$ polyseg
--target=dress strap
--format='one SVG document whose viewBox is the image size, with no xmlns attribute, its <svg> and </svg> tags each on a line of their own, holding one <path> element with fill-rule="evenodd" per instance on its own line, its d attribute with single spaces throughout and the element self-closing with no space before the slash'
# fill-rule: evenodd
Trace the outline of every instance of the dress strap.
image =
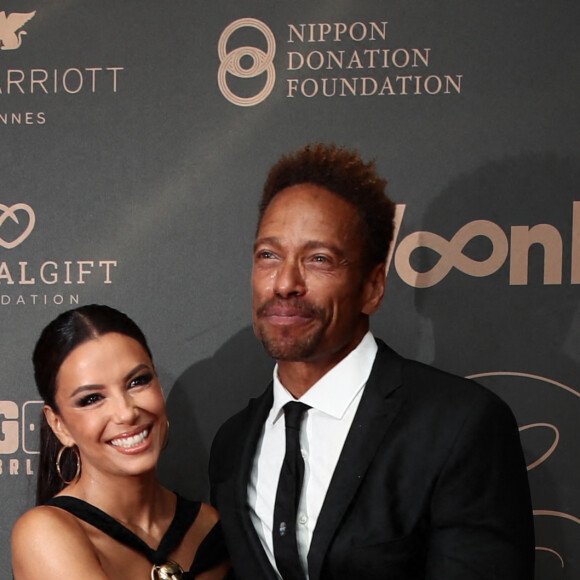
<svg viewBox="0 0 580 580">
<path fill-rule="evenodd" d="M 49 500 L 45 505 L 57 507 L 67 511 L 105 533 L 116 540 L 145 555 L 151 563 L 157 565 L 165 563 L 168 559 L 168 555 L 178 546 L 196 518 L 201 506 L 201 502 L 194 502 L 177 495 L 177 503 L 174 517 L 168 529 L 162 538 L 158 548 L 154 550 L 134 533 L 102 510 L 82 500 L 69 496 L 58 496 Z"/>
</svg>

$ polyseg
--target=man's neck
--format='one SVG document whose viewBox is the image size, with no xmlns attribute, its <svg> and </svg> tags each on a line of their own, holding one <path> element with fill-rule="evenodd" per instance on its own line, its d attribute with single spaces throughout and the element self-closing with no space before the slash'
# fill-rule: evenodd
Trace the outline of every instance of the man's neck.
<svg viewBox="0 0 580 580">
<path fill-rule="evenodd" d="M 338 364 L 356 348 L 368 330 L 367 328 L 360 338 L 352 342 L 349 347 L 336 352 L 334 356 L 321 359 L 314 359 L 306 361 L 290 361 L 278 360 L 278 377 L 285 389 L 289 392 L 297 399 L 301 398 L 305 393 L 333 368 Z"/>
<path fill-rule="evenodd" d="M 301 397 L 331 369 L 336 363 L 330 366 L 324 365 L 317 365 L 313 363 L 305 362 L 298 362 L 278 361 L 278 377 L 283 386 L 297 399 Z"/>
</svg>

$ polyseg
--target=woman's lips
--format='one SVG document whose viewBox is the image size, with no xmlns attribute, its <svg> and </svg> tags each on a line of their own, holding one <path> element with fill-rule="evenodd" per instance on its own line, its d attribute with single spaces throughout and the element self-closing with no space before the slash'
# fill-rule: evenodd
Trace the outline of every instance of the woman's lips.
<svg viewBox="0 0 580 580">
<path fill-rule="evenodd" d="M 128 434 L 124 434 L 109 441 L 110 444 L 115 447 L 125 449 L 130 449 L 137 448 L 145 442 L 148 437 L 151 429 L 148 425 L 138 431 Z"/>
</svg>

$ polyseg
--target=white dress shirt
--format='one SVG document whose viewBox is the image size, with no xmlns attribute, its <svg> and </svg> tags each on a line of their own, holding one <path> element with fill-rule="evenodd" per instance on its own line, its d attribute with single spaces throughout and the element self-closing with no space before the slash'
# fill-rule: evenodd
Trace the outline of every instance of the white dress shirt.
<svg viewBox="0 0 580 580">
<path fill-rule="evenodd" d="M 297 517 L 297 542 L 302 565 L 307 577 L 307 556 L 315 526 L 335 468 L 369 376 L 378 349 L 373 336 L 369 331 L 358 346 L 308 390 L 299 400 L 311 407 L 305 414 L 302 424 L 300 438 L 301 451 L 305 464 L 304 477 Z M 273 567 L 277 570 L 273 549 L 272 531 L 274 506 L 279 476 L 285 452 L 285 428 L 283 407 L 286 403 L 295 400 L 279 381 L 276 364 L 273 381 L 273 405 L 264 425 L 261 437 L 258 443 L 248 487 L 248 505 L 254 526 Z"/>
</svg>

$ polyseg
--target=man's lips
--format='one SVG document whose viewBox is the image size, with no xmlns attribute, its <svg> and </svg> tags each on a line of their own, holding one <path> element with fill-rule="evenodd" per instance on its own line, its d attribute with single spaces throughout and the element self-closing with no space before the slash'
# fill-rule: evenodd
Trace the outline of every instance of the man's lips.
<svg viewBox="0 0 580 580">
<path fill-rule="evenodd" d="M 302 324 L 316 318 L 316 314 L 314 310 L 310 308 L 305 308 L 288 305 L 273 304 L 275 305 L 267 305 L 258 311 L 258 317 L 265 319 L 272 324 L 282 326 Z"/>
</svg>

